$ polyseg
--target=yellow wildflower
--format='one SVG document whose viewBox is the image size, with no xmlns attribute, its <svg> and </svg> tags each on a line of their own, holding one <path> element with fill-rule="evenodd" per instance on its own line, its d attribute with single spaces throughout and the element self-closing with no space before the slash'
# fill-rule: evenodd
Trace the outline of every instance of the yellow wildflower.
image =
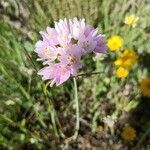
<svg viewBox="0 0 150 150">
<path fill-rule="evenodd" d="M 116 67 L 117 66 L 120 66 L 126 68 L 130 69 L 128 68 L 130 68 L 136 63 L 138 56 L 133 50 L 129 49 L 125 49 L 124 51 L 120 56 L 115 62 Z"/>
<path fill-rule="evenodd" d="M 121 135 L 123 139 L 129 141 L 133 141 L 136 137 L 136 132 L 134 128 L 130 127 L 125 127 L 123 130 Z"/>
<path fill-rule="evenodd" d="M 123 45 L 124 41 L 123 40 L 120 36 L 116 35 L 113 35 L 113 36 L 109 38 L 107 42 L 107 46 L 108 46 L 110 50 L 115 51 L 119 50 Z"/>
<path fill-rule="evenodd" d="M 130 16 L 126 16 L 124 22 L 126 24 L 133 27 L 133 28 L 136 27 L 137 23 L 139 19 L 140 18 L 134 15 L 128 15 Z"/>
<path fill-rule="evenodd" d="M 116 76 L 120 78 L 124 78 L 127 77 L 129 72 L 128 71 L 128 70 L 122 67 L 119 67 L 116 72 Z"/>
<path fill-rule="evenodd" d="M 150 77 L 148 77 L 146 78 L 141 81 L 140 88 L 144 96 L 150 97 Z"/>
</svg>

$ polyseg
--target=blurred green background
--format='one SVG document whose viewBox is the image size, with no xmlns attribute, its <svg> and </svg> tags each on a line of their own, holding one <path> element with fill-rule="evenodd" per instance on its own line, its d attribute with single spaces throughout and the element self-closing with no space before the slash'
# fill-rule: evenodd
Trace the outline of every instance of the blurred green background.
<svg viewBox="0 0 150 150">
<path fill-rule="evenodd" d="M 139 89 L 139 83 L 142 78 L 149 75 L 150 65 L 150 7 L 149 0 L 1 0 L 0 3 L 0 149 L 16 150 L 25 149 L 78 149 L 118 149 L 118 150 L 135 148 L 144 149 L 150 149 L 149 129 L 150 123 L 150 102 L 149 98 L 141 96 Z M 99 29 L 99 31 L 106 35 L 106 39 L 114 34 L 118 34 L 123 38 L 125 43 L 124 47 L 134 49 L 139 56 L 138 62 L 134 67 L 127 78 L 123 80 L 118 79 L 113 73 L 114 68 L 113 64 L 116 57 L 115 53 L 108 51 L 107 55 L 104 59 L 102 55 L 96 55 L 88 56 L 84 59 L 85 65 L 84 69 L 79 72 L 84 73 L 98 71 L 103 73 L 96 75 L 77 78 L 80 107 L 80 117 L 81 125 L 78 138 L 76 141 L 67 139 L 74 134 L 75 118 L 74 91 L 72 78 L 61 86 L 51 88 L 42 81 L 40 76 L 37 75 L 37 71 L 42 67 L 41 63 L 36 61 L 37 57 L 34 51 L 34 46 L 37 40 L 40 38 L 39 31 L 43 30 L 48 26 L 53 26 L 54 22 L 64 18 L 71 18 L 75 16 L 81 18 L 85 18 L 87 23 Z M 136 139 L 131 142 L 124 141 L 121 136 L 122 128 L 126 125 L 131 125 L 136 131 Z M 124 24 L 124 16 L 134 14 L 140 18 L 136 28 L 130 28 Z"/>
</svg>

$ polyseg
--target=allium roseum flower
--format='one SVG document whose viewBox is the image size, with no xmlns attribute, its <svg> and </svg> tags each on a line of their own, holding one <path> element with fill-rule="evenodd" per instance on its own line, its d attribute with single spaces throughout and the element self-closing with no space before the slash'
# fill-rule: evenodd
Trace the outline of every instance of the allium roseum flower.
<svg viewBox="0 0 150 150">
<path fill-rule="evenodd" d="M 75 16 L 75 18 L 67 20 L 68 19 L 60 20 L 59 22 L 55 22 L 54 27 L 54 28 L 47 27 L 46 31 L 41 31 L 40 33 L 42 37 L 42 39 L 37 42 L 35 46 L 35 51 L 39 57 L 38 60 L 42 61 L 44 65 L 47 65 L 37 73 L 41 75 L 43 80 L 51 80 L 51 86 L 55 85 L 53 84 L 59 85 L 66 81 L 69 77 L 73 77 L 77 76 L 77 69 L 82 67 L 81 58 L 88 53 L 94 52 L 97 53 L 105 53 L 107 48 L 105 43 L 105 39 L 103 34 L 98 34 L 98 30 L 90 26 L 85 24 L 85 20 L 83 19 L 78 20 Z"/>
<path fill-rule="evenodd" d="M 50 85 L 53 86 L 54 84 L 59 85 L 66 81 L 71 75 L 71 67 L 66 65 L 62 63 L 55 63 L 57 64 L 52 64 L 46 67 L 45 67 L 38 72 L 38 74 L 43 76 L 42 79 L 45 80 L 50 80 L 52 81 Z"/>
</svg>

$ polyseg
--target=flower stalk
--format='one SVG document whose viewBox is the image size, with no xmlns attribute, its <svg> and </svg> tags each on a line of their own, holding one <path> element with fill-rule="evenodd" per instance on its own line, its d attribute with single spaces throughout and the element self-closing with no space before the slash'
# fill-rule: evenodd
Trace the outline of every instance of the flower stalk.
<svg viewBox="0 0 150 150">
<path fill-rule="evenodd" d="M 75 140 L 78 136 L 78 134 L 80 126 L 80 120 L 79 115 L 80 117 L 79 112 L 79 103 L 78 96 L 77 83 L 75 78 L 73 78 L 74 84 L 75 100 L 76 110 L 76 124 L 74 136 Z"/>
</svg>

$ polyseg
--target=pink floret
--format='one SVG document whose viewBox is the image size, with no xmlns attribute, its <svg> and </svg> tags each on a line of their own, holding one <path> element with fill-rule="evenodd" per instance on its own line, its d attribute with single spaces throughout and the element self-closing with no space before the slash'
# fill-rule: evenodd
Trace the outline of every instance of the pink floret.
<svg viewBox="0 0 150 150">
<path fill-rule="evenodd" d="M 39 75 L 41 75 L 43 80 L 51 80 L 51 85 L 52 87 L 55 83 L 57 87 L 59 85 L 61 84 L 67 80 L 68 80 L 68 79 L 71 75 L 71 71 L 70 67 L 60 63 L 56 63 L 58 64 L 54 64 L 50 66 L 45 67 L 38 72 Z"/>
</svg>

